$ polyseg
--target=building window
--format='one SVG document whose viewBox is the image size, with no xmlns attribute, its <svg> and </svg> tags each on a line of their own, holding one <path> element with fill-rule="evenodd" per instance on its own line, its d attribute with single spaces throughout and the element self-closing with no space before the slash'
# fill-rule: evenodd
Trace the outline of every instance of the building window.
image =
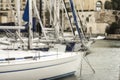
<svg viewBox="0 0 120 80">
<path fill-rule="evenodd" d="M 70 12 L 71 12 L 71 7 L 69 3 L 70 2 L 67 2 L 65 3 L 67 11 Z"/>
<path fill-rule="evenodd" d="M 102 2 L 101 1 L 97 1 L 96 5 L 96 9 L 97 11 L 101 11 L 102 9 Z"/>
</svg>

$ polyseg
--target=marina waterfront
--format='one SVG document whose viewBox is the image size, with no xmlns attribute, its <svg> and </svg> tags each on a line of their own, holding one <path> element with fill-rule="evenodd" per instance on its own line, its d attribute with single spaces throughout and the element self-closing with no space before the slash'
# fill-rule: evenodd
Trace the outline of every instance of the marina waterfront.
<svg viewBox="0 0 120 80">
<path fill-rule="evenodd" d="M 92 45 L 91 50 L 91 54 L 87 55 L 87 57 L 90 63 L 94 68 L 96 72 L 97 73 L 93 74 L 92 70 L 89 68 L 85 61 L 83 61 L 83 65 L 82 74 L 81 80 L 120 80 L 120 67 L 119 69 L 120 63 L 119 65 L 120 61 L 120 41 L 116 40 L 99 40 L 97 41 Z M 60 79 L 58 80 L 78 80 L 74 77 L 76 76 L 71 76 L 69 77 L 68 77 Z"/>
<path fill-rule="evenodd" d="M 110 39 L 119 39 L 120 35 L 120 13 L 119 11 L 120 5 L 119 5 L 114 8 L 115 5 L 112 3 L 120 4 L 120 3 L 116 0 L 91 0 L 93 1 L 87 0 L 47 0 L 0 0 L 0 31 L 0 80 L 49 80 L 57 78 L 56 80 L 120 80 L 120 40 L 103 40 L 103 38 Z M 63 78 L 64 75 L 70 75 Z M 62 78 L 58 79 L 58 77 L 62 77 Z M 96 38 L 92 36 L 97 36 Z M 109 37 L 111 38 L 106 38 Z"/>
</svg>

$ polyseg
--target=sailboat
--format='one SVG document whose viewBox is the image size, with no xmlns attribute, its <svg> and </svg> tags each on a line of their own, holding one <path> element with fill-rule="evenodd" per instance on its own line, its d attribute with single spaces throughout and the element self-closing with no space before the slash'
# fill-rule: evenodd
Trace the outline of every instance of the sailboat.
<svg viewBox="0 0 120 80">
<path fill-rule="evenodd" d="M 53 46 L 48 48 L 50 49 L 48 50 L 43 51 L 39 50 L 36 50 L 31 48 L 32 46 L 32 34 L 31 30 L 32 26 L 32 5 L 35 6 L 34 0 L 28 0 L 29 11 L 29 37 L 28 46 L 29 50 L 20 50 L 22 49 L 16 50 L 8 50 L 10 49 L 2 50 L 1 48 L 0 53 L 0 79 L 3 80 L 42 80 L 53 79 L 62 77 L 75 74 L 75 73 L 79 71 L 80 65 L 80 61 L 84 52 L 83 52 L 79 50 L 78 51 L 74 50 L 74 46 L 72 45 L 71 51 L 66 51 L 69 46 L 71 46 L 68 42 L 64 41 L 63 42 L 59 40 L 54 43 L 51 40 L 51 42 Z M 76 28 L 77 28 L 80 40 L 81 43 L 82 41 L 82 39 L 80 29 L 78 29 L 78 23 L 76 19 L 76 16 L 74 8 L 73 0 L 70 0 L 70 2 L 74 18 L 74 19 L 76 23 Z M 43 33 L 46 38 L 46 35 L 43 31 Z M 40 17 L 39 20 L 40 24 L 41 24 Z M 44 28 L 41 26 L 44 32 Z M 83 43 L 80 44 L 84 45 Z M 48 42 L 47 39 L 46 41 Z"/>
</svg>

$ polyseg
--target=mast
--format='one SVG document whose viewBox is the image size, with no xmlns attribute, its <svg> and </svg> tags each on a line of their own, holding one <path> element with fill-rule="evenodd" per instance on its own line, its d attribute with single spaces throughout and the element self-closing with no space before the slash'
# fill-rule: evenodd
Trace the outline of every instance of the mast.
<svg viewBox="0 0 120 80">
<path fill-rule="evenodd" d="M 81 41 L 82 45 L 84 45 L 82 37 L 82 36 L 81 32 L 82 33 L 81 29 L 78 28 L 82 28 L 78 26 L 80 26 L 78 22 L 77 14 L 75 8 L 75 4 L 74 6 L 73 0 L 70 0 L 70 4 L 73 16 L 75 23 L 78 34 L 79 37 Z"/>
<path fill-rule="evenodd" d="M 72 23 L 70 19 L 69 14 L 66 8 L 65 2 L 66 1 L 62 0 L 63 6 L 65 10 L 67 18 L 68 18 L 70 26 L 70 28 L 73 34 L 73 36 L 75 36 L 75 32 L 74 34 Z"/>
<path fill-rule="evenodd" d="M 43 12 L 42 10 L 43 14 L 43 25 L 46 26 L 46 6 L 47 2 L 46 4 L 45 0 L 43 0 L 42 5 L 43 3 L 42 7 L 43 5 Z"/>
<path fill-rule="evenodd" d="M 33 5 L 35 13 L 37 17 L 40 24 L 40 26 L 42 29 L 42 31 L 44 35 L 46 40 L 48 39 L 43 25 L 42 22 L 42 21 L 40 17 L 39 12 L 38 13 L 37 7 L 34 0 L 32 1 L 33 3 Z"/>
<path fill-rule="evenodd" d="M 29 32 L 28 45 L 28 49 L 32 49 L 32 37 L 33 39 L 32 32 L 32 24 L 33 26 L 32 17 L 32 0 L 28 0 L 29 8 Z"/>
<path fill-rule="evenodd" d="M 78 23 L 80 25 L 79 27 L 80 27 L 81 30 L 82 38 L 84 38 L 86 40 L 85 34 L 83 30 L 84 30 L 84 27 L 85 27 L 79 15 L 79 11 L 76 11 L 77 17 L 78 17 L 78 20 L 80 23 Z M 82 15 L 83 15 L 83 8 L 82 8 L 80 0 L 79 0 L 79 3 L 80 3 L 80 7 L 82 11 Z M 85 25 L 87 25 L 85 24 Z M 85 22 L 86 23 L 86 22 Z"/>
<path fill-rule="evenodd" d="M 58 38 L 60 34 L 60 30 L 59 21 L 61 20 L 59 18 L 60 14 L 59 16 L 60 12 L 59 0 L 54 0 L 54 23 L 56 34 L 57 39 Z"/>
<path fill-rule="evenodd" d="M 62 2 L 63 4 L 62 0 L 61 1 L 61 10 L 62 8 L 61 13 L 61 28 L 62 36 L 64 36 L 64 29 L 65 19 L 64 15 L 65 17 L 64 12 L 64 8 Z"/>
<path fill-rule="evenodd" d="M 61 35 L 60 34 L 60 24 L 59 26 L 60 22 L 60 0 L 56 0 L 56 14 L 57 22 L 56 29 L 58 33 L 57 36 Z"/>
<path fill-rule="evenodd" d="M 38 8 L 39 6 L 39 14 L 41 18 L 42 16 L 42 0 L 39 0 L 38 3 L 39 3 Z"/>
<path fill-rule="evenodd" d="M 21 1 L 20 0 L 16 0 L 16 2 L 17 6 L 16 4 L 17 12 L 17 26 L 19 26 L 20 28 L 21 24 L 21 20 L 20 7 Z M 18 29 L 18 33 L 20 36 L 20 29 Z"/>
<path fill-rule="evenodd" d="M 49 0 L 49 4 L 50 10 L 49 8 L 50 12 L 50 23 L 49 21 L 51 27 L 52 23 L 52 19 L 51 21 L 52 17 L 52 7 L 51 0 Z"/>
</svg>

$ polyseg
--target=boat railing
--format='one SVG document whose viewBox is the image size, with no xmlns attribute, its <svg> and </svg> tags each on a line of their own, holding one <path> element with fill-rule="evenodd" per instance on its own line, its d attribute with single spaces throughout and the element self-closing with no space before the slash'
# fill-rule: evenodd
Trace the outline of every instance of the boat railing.
<svg viewBox="0 0 120 80">
<path fill-rule="evenodd" d="M 41 52 L 40 51 L 38 52 L 34 52 L 35 54 L 33 58 L 33 60 L 40 60 L 41 58 Z"/>
<path fill-rule="evenodd" d="M 57 58 L 58 58 L 59 52 L 58 48 L 52 47 L 54 48 L 52 48 L 48 51 L 53 52 L 51 51 L 55 52 Z"/>
<path fill-rule="evenodd" d="M 60 57 L 60 55 L 62 55 L 64 53 L 65 54 L 73 55 L 73 53 L 79 54 L 79 52 L 65 52 L 65 51 L 62 51 L 62 52 L 58 48 L 52 48 L 50 51 L 48 51 L 48 53 L 45 53 L 45 55 L 44 54 L 42 55 L 42 52 L 41 51 L 32 51 L 33 54 L 31 54 L 31 52 L 27 54 L 31 54 L 31 55 L 21 56 L 21 57 L 20 56 L 18 57 L 18 56 L 15 57 L 14 54 L 13 57 L 11 57 L 11 52 L 9 50 L 5 58 L 2 58 L 0 59 L 0 63 L 7 63 L 10 64 L 11 62 L 14 62 L 14 61 L 23 61 L 24 60 L 27 61 L 27 60 L 40 60 L 41 58 L 43 59 L 43 58 L 47 58 L 48 56 L 51 57 L 51 58 L 54 57 L 55 58 L 56 57 L 57 60 Z M 19 52 L 18 55 L 19 55 Z M 50 54 L 49 54 L 50 53 Z"/>
</svg>

